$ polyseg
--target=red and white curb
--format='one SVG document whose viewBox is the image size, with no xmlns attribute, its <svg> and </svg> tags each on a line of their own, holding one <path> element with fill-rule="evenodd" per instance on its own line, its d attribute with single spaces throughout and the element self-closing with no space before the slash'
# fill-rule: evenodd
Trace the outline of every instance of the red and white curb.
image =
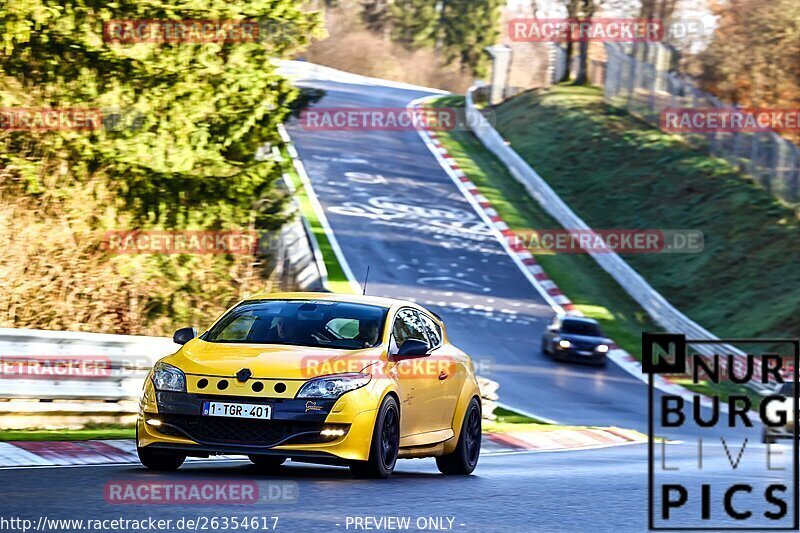
<svg viewBox="0 0 800 533">
<path fill-rule="evenodd" d="M 100 441 L 76 441 L 62 442 L 36 441 L 0 442 L 0 467 L 47 466 L 87 465 L 129 463 L 136 459 L 135 445 L 132 440 L 104 440 Z"/>
<path fill-rule="evenodd" d="M 615 428 L 586 428 L 584 429 L 563 429 L 539 431 L 512 431 L 484 434 L 483 450 L 487 449 L 486 440 L 492 446 L 502 448 L 494 454 L 503 454 L 530 451 L 548 452 L 592 449 L 634 444 L 647 443 L 647 437 L 637 432 Z"/>
<path fill-rule="evenodd" d="M 550 278 L 523 244 L 524 240 L 515 238 L 515 234 L 503 220 L 485 196 L 481 194 L 480 190 L 466 175 L 455 160 L 441 144 L 436 131 L 419 129 L 418 132 L 439 163 L 479 215 L 493 232 L 506 251 L 540 294 L 557 312 L 578 315 L 582 314 Z M 432 97 L 426 97 L 410 104 L 411 107 Z"/>
<path fill-rule="evenodd" d="M 579 316 L 583 315 L 570 300 L 549 277 L 533 256 L 524 246 L 524 239 L 515 238 L 515 234 L 479 189 L 462 170 L 453 156 L 449 154 L 439 139 L 437 131 L 430 129 L 417 129 L 419 135 L 448 175 L 475 210 L 493 232 L 508 254 L 533 286 L 557 313 Z M 635 378 L 647 383 L 650 377 L 642 372 L 641 363 L 613 343 L 607 357 Z M 691 402 L 696 400 L 697 395 L 659 375 L 654 375 L 654 387 L 672 395 L 677 395 Z M 409 102 L 408 108 L 421 107 L 428 100 L 439 98 L 439 96 L 428 96 Z M 700 403 L 704 406 L 711 406 L 711 400 L 705 396 L 700 396 Z M 720 406 L 723 412 L 727 413 L 726 406 Z"/>
<path fill-rule="evenodd" d="M 24 441 L 0 442 L 0 468 L 79 466 L 113 465 L 124 464 L 135 464 L 139 463 L 134 439 L 113 439 L 111 440 L 62 441 Z M 242 456 L 233 456 L 223 455 L 217 457 L 221 459 L 242 459 Z M 203 461 L 207 459 L 195 458 L 189 458 L 188 461 Z"/>
<path fill-rule="evenodd" d="M 131 464 L 139 464 L 134 439 L 115 439 L 111 440 L 68 441 L 28 441 L 0 442 L 0 469 L 32 467 L 88 466 Z M 643 442 L 637 433 L 614 429 L 566 429 L 530 432 L 485 433 L 482 444 L 482 454 L 487 456 L 527 451 L 565 451 Z M 245 460 L 242 455 L 221 455 L 209 460 Z M 210 459 L 190 458 L 187 461 L 207 461 Z"/>
</svg>

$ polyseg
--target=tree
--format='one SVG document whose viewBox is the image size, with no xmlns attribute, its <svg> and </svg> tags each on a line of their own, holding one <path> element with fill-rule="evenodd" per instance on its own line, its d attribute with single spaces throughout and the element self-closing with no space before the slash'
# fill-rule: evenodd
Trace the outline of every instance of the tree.
<svg viewBox="0 0 800 533">
<path fill-rule="evenodd" d="M 567 11 L 567 17 L 569 21 L 591 22 L 594 15 L 598 9 L 601 0 L 561 0 Z M 585 85 L 588 80 L 588 41 L 584 39 L 578 41 L 578 70 L 575 77 L 574 84 L 579 85 Z M 569 81 L 572 59 L 574 52 L 574 42 L 572 39 L 572 32 L 568 32 L 566 46 L 566 69 L 559 82 Z"/>
<path fill-rule="evenodd" d="M 770 3 L 760 4 L 738 0 L 732 0 L 723 7 L 717 7 L 718 25 L 710 45 L 699 57 L 702 68 L 700 78 L 703 88 L 713 93 L 724 101 L 748 107 L 800 108 L 800 3 L 795 0 L 776 0 Z M 800 140 L 800 136 L 794 135 L 793 140 Z"/>
<path fill-rule="evenodd" d="M 502 0 L 368 0 L 362 4 L 362 18 L 369 29 L 390 34 L 392 40 L 410 49 L 433 48 L 437 56 L 448 62 L 457 61 L 462 71 L 483 75 L 488 59 L 484 49 L 496 42 Z"/>
<path fill-rule="evenodd" d="M 567 32 L 567 40 L 565 44 L 565 63 L 566 67 L 558 82 L 565 82 L 570 79 L 572 58 L 574 51 L 574 45 L 571 32 Z M 567 20 L 576 20 L 578 17 L 578 7 L 580 0 L 562 0 L 567 12 Z"/>
<path fill-rule="evenodd" d="M 665 25 L 669 22 L 677 6 L 678 0 L 641 0 L 640 13 L 640 18 L 651 20 L 661 20 Z"/>
<path fill-rule="evenodd" d="M 410 49 L 434 46 L 439 21 L 436 12 L 437 0 L 394 0 L 391 4 L 387 14 L 391 31 L 392 40 Z"/>
<path fill-rule="evenodd" d="M 2 131 L 0 137 L 0 242 L 11 243 L 0 259 L 0 274 L 7 290 L 0 290 L 0 321 L 4 326 L 155 334 L 162 335 L 180 325 L 205 322 L 237 300 L 270 286 L 260 271 L 268 269 L 261 256 L 211 254 L 111 254 L 102 248 L 105 233 L 110 230 L 272 229 L 283 224 L 285 193 L 275 185 L 282 171 L 280 161 L 255 159 L 258 148 L 281 143 L 275 125 L 283 120 L 297 92 L 275 70 L 270 59 L 291 56 L 318 30 L 318 16 L 303 11 L 293 0 L 171 0 L 99 2 L 95 0 L 18 0 L 0 2 L 3 52 L 0 61 L 0 122 L 9 116 L 8 108 L 72 110 L 77 108 L 101 110 L 103 128 L 84 130 L 36 131 Z M 159 21 L 202 20 L 248 20 L 259 38 L 239 42 L 119 44 L 104 39 L 104 23 L 122 19 Z"/>
<path fill-rule="evenodd" d="M 80 0 L 65 3 L 52 0 L 22 0 L 0 10 L 5 52 L 0 58 L 0 71 L 11 90 L 2 93 L 3 107 L 108 108 L 136 111 L 143 118 L 137 128 L 47 132 L 19 131 L 3 136 L 0 164 L 5 175 L 30 194 L 44 194 L 47 188 L 103 179 L 141 223 L 212 226 L 253 224 L 252 206 L 258 198 L 280 199 L 273 186 L 281 171 L 274 161 L 254 161 L 253 154 L 263 144 L 280 142 L 276 130 L 296 92 L 275 71 L 269 58 L 287 56 L 306 44 L 320 22 L 315 15 L 301 11 L 291 0 L 204 0 L 149 2 L 122 0 L 111 4 Z M 251 42 L 118 44 L 103 41 L 103 22 L 120 19 L 143 20 L 253 20 L 270 29 Z M 260 218 L 272 227 L 280 223 L 273 209 Z"/>
<path fill-rule="evenodd" d="M 582 39 L 579 43 L 579 55 L 578 70 L 575 81 L 575 85 L 585 85 L 588 81 L 588 40 Z M 597 8 L 594 0 L 580 0 L 580 16 L 582 20 L 591 21 Z"/>
<path fill-rule="evenodd" d="M 386 40 L 391 36 L 391 21 L 390 10 L 391 0 L 367 0 L 362 3 L 361 17 L 367 29 L 374 32 L 382 34 Z"/>
<path fill-rule="evenodd" d="M 442 0 L 441 17 L 441 29 L 443 33 L 441 49 L 446 59 L 451 60 L 458 59 L 464 73 L 468 70 L 476 75 L 481 76 L 485 74 L 488 59 L 485 48 L 496 43 L 499 32 L 498 28 L 500 16 L 500 8 L 504 3 L 500 0 Z"/>
</svg>

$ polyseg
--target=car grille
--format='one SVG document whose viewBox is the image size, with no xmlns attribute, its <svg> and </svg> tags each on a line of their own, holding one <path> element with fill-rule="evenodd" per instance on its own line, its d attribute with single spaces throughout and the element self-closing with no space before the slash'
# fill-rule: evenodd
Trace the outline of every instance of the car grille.
<svg viewBox="0 0 800 533">
<path fill-rule="evenodd" d="M 572 342 L 574 349 L 584 351 L 594 351 L 596 347 L 596 345 L 592 343 L 580 342 Z"/>
<path fill-rule="evenodd" d="M 324 437 L 319 434 L 322 429 L 336 427 L 347 430 L 348 425 L 336 425 L 311 422 L 302 422 L 271 420 L 259 420 L 187 415 L 165 415 L 159 417 L 164 423 L 156 429 L 166 436 L 184 437 L 188 435 L 191 439 L 202 443 L 213 444 L 271 446 L 281 443 L 290 444 L 304 444 L 330 442 L 338 437 Z M 305 432 L 314 432 L 307 435 L 299 435 L 284 442 L 286 438 Z"/>
</svg>

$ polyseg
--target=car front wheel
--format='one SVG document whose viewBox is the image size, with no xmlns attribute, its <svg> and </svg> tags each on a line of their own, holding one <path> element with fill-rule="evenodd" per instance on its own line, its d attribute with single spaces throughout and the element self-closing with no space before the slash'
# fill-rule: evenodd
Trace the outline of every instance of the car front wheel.
<svg viewBox="0 0 800 533">
<path fill-rule="evenodd" d="M 399 411 L 396 400 L 391 396 L 387 396 L 383 401 L 379 410 L 372 436 L 369 457 L 368 461 L 357 461 L 350 465 L 351 472 L 358 478 L 388 478 L 393 472 L 399 452 L 400 428 Z"/>
<path fill-rule="evenodd" d="M 436 458 L 437 467 L 442 474 L 451 475 L 470 475 L 477 466 L 480 452 L 482 427 L 481 422 L 481 406 L 477 399 L 473 397 L 467 409 L 461 429 L 458 443 L 456 449 L 450 454 Z"/>
</svg>

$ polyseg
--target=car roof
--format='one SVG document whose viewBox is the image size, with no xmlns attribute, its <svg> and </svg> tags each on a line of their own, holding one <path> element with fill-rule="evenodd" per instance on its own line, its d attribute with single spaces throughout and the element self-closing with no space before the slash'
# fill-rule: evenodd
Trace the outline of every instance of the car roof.
<svg viewBox="0 0 800 533">
<path fill-rule="evenodd" d="M 568 320 L 578 322 L 582 322 L 596 325 L 599 323 L 594 319 L 584 317 L 569 315 L 564 315 L 563 320 Z"/>
<path fill-rule="evenodd" d="M 322 292 L 278 292 L 276 293 L 265 293 L 257 294 L 247 297 L 244 301 L 261 300 L 315 300 L 365 304 L 388 308 L 397 305 L 404 305 L 417 306 L 412 302 L 404 300 L 384 297 L 334 293 Z"/>
</svg>

